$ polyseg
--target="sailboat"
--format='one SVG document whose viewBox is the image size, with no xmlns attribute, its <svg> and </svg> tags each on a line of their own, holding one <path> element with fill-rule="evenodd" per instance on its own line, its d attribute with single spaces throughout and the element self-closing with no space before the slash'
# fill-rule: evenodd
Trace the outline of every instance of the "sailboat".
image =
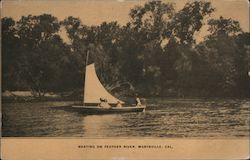
<svg viewBox="0 0 250 160">
<path fill-rule="evenodd" d="M 98 78 L 97 73 L 96 75 L 95 64 L 93 63 L 86 66 L 85 74 L 84 91 L 83 105 L 77 105 L 71 106 L 75 109 L 84 113 L 93 113 L 95 114 L 112 113 L 135 112 L 140 112 L 145 111 L 146 105 L 142 105 L 138 106 L 135 105 L 131 106 L 125 106 L 125 102 L 121 100 L 120 100 L 109 93 L 102 84 Z M 107 104 L 111 107 L 106 108 L 101 106 L 100 105 L 102 99 L 105 99 Z M 118 102 L 120 105 L 120 107 L 117 107 Z M 87 59 L 88 57 L 88 52 L 87 54 Z M 86 64 L 87 64 L 87 60 L 86 59 Z"/>
</svg>

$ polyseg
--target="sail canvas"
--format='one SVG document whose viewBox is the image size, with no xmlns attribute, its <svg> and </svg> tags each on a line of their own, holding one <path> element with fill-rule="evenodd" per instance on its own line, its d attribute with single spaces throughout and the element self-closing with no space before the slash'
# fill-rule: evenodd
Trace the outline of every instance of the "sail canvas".
<svg viewBox="0 0 250 160">
<path fill-rule="evenodd" d="M 100 98 L 105 99 L 107 99 L 108 103 L 112 104 L 116 104 L 118 101 L 123 104 L 124 102 L 116 98 L 109 93 L 104 87 L 101 83 L 97 76 L 94 63 L 92 63 L 86 67 L 85 79 L 84 92 L 84 102 L 85 104 L 92 103 L 100 103 Z"/>
</svg>

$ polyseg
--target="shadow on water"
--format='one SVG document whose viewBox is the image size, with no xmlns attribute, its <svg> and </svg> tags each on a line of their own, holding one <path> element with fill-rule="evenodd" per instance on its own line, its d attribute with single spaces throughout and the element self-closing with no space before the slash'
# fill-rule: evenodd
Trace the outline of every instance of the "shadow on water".
<svg viewBox="0 0 250 160">
<path fill-rule="evenodd" d="M 67 112 L 71 112 L 78 113 L 82 115 L 98 115 L 115 114 L 121 114 L 133 112 L 144 112 L 143 108 L 139 108 L 135 107 L 132 109 L 128 107 L 129 108 L 124 107 L 120 108 L 121 109 L 114 107 L 117 109 L 102 109 L 101 107 L 99 111 L 99 109 L 91 110 L 85 110 L 84 108 L 80 108 L 72 107 L 72 105 L 70 106 L 64 106 L 50 107 L 51 109 L 62 110 Z"/>
<path fill-rule="evenodd" d="M 117 114 L 115 113 L 106 113 L 98 112 L 100 113 L 96 112 L 92 113 L 94 112 L 85 112 L 82 110 L 78 108 L 74 108 L 71 106 L 58 106 L 56 107 L 50 107 L 51 109 L 60 110 L 67 111 L 65 112 L 78 113 L 78 114 L 83 116 L 94 115 L 100 115 L 113 114 Z"/>
</svg>

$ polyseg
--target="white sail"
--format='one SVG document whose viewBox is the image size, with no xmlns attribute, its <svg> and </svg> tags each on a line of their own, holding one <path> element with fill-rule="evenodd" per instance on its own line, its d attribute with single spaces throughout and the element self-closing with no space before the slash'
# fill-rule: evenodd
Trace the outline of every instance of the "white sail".
<svg viewBox="0 0 250 160">
<path fill-rule="evenodd" d="M 84 97 L 84 103 L 100 103 L 100 98 L 107 99 L 108 103 L 112 104 L 116 104 L 119 100 L 122 105 L 124 102 L 116 98 L 109 93 L 104 87 L 99 80 L 96 74 L 94 63 L 92 64 L 91 64 L 86 67 L 85 80 Z"/>
</svg>

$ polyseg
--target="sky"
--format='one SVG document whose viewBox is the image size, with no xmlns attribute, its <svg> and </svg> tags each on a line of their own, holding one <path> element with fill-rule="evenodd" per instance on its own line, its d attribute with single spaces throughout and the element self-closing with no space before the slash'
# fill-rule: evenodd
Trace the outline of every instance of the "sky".
<svg viewBox="0 0 250 160">
<path fill-rule="evenodd" d="M 132 8 L 136 5 L 142 5 L 148 1 L 144 0 L 3 0 L 2 4 L 1 17 L 11 17 L 18 21 L 22 16 L 33 15 L 39 15 L 44 13 L 51 14 L 55 16 L 60 20 L 62 20 L 69 16 L 77 17 L 81 19 L 82 23 L 86 25 L 98 25 L 105 21 L 109 22 L 114 21 L 118 21 L 118 23 L 122 25 L 126 24 L 129 20 L 128 14 L 131 8 Z M 248 0 L 209 0 L 216 9 L 216 11 L 210 16 L 213 18 L 217 18 L 221 16 L 227 18 L 231 18 L 240 22 L 241 27 L 245 32 L 249 32 L 249 4 Z M 161 0 L 164 2 L 172 2 L 176 3 L 176 11 L 182 8 L 186 2 L 190 2 L 192 0 Z M 201 34 L 201 36 L 205 36 Z"/>
</svg>

